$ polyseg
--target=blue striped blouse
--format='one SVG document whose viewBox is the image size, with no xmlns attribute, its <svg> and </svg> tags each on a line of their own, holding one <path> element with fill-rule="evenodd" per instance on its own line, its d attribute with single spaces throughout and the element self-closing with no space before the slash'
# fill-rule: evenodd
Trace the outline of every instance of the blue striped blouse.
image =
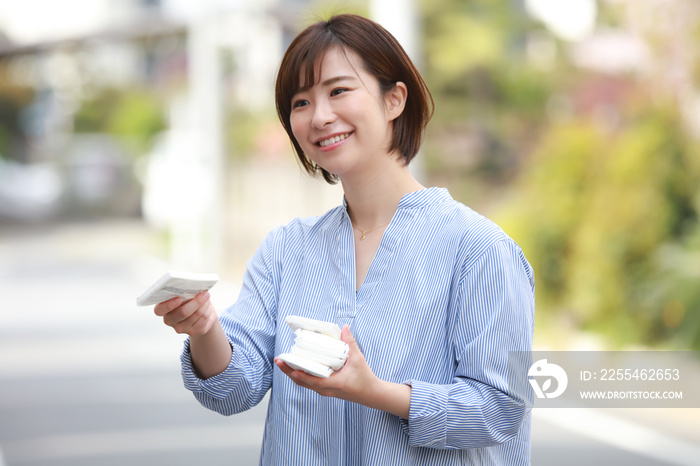
<svg viewBox="0 0 700 466">
<path fill-rule="evenodd" d="M 260 462 L 264 465 L 529 465 L 531 395 L 527 378 L 529 362 L 515 355 L 531 351 L 534 313 L 534 274 L 520 248 L 494 223 L 452 199 L 445 188 L 429 188 L 404 195 L 382 239 L 364 282 L 355 292 L 353 228 L 344 204 L 319 217 L 296 219 L 270 233 L 249 262 L 238 301 L 219 316 L 233 348 L 232 362 L 223 373 L 202 381 L 194 375 L 187 341 L 182 358 L 184 384 L 205 407 L 229 416 L 256 406 L 271 389 Z M 297 315 L 349 325 L 372 371 L 383 380 L 412 385 L 409 420 L 339 399 L 323 397 L 296 385 L 274 365 L 273 358 L 293 346 L 293 334 L 284 321 L 287 315 Z"/>
</svg>

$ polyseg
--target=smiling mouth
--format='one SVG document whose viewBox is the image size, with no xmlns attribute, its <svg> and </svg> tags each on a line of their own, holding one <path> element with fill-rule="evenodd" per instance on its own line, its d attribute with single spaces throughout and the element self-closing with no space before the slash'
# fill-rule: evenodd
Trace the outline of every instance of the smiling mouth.
<svg viewBox="0 0 700 466">
<path fill-rule="evenodd" d="M 344 140 L 348 137 L 349 137 L 351 133 L 346 133 L 342 134 L 336 135 L 327 139 L 322 140 L 317 143 L 320 147 L 326 147 Z"/>
</svg>

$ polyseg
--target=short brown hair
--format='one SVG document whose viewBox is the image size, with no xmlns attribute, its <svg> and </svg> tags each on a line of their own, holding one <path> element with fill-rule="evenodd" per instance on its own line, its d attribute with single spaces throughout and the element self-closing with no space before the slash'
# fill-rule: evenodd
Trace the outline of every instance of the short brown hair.
<svg viewBox="0 0 700 466">
<path fill-rule="evenodd" d="M 359 56 L 366 71 L 376 77 L 383 92 L 391 90 L 399 80 L 406 85 L 408 92 L 406 104 L 403 112 L 394 122 L 392 142 L 389 151 L 397 151 L 408 165 L 421 146 L 426 126 L 433 113 L 434 103 L 427 85 L 407 54 L 395 38 L 385 29 L 375 22 L 357 15 L 344 14 L 331 17 L 328 21 L 318 22 L 306 28 L 290 44 L 282 60 L 276 82 L 275 97 L 278 116 L 292 143 L 298 158 L 308 173 L 315 174 L 320 170 L 328 183 L 335 184 L 338 178 L 312 162 L 305 154 L 293 134 L 290 121 L 293 95 L 301 88 L 301 72 L 305 72 L 305 83 L 313 83 L 317 81 L 315 65 L 331 47 L 338 46 L 344 51 L 351 50 Z"/>
</svg>

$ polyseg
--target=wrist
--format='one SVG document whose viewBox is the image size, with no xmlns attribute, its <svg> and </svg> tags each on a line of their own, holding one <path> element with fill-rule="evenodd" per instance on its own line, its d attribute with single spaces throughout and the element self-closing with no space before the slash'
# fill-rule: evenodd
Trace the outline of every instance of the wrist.
<svg viewBox="0 0 700 466">
<path fill-rule="evenodd" d="M 368 392 L 370 393 L 370 402 L 366 405 L 381 410 L 405 419 L 409 418 L 410 409 L 411 387 L 410 385 L 389 382 L 377 378 L 376 381 Z"/>
<path fill-rule="evenodd" d="M 231 360 L 232 352 L 231 344 L 221 326 L 214 324 L 210 330 L 203 334 L 190 336 L 190 348 L 194 371 L 200 378 L 205 379 L 223 372 L 228 366 Z"/>
</svg>

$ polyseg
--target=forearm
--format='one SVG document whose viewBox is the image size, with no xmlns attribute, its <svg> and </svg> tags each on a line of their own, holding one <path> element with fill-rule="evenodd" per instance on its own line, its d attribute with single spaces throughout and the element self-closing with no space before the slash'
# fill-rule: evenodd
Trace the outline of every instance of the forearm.
<svg viewBox="0 0 700 466">
<path fill-rule="evenodd" d="M 202 379 L 207 379 L 221 373 L 228 367 L 231 360 L 232 352 L 231 346 L 221 325 L 217 322 L 208 332 L 202 335 L 195 335 L 190 337 L 190 348 L 193 367 L 198 377 Z"/>
<path fill-rule="evenodd" d="M 365 396 L 357 402 L 366 406 L 384 411 L 404 419 L 409 419 L 410 406 L 411 400 L 411 385 L 392 383 L 377 379 L 377 381 L 373 389 L 367 391 Z"/>
</svg>

